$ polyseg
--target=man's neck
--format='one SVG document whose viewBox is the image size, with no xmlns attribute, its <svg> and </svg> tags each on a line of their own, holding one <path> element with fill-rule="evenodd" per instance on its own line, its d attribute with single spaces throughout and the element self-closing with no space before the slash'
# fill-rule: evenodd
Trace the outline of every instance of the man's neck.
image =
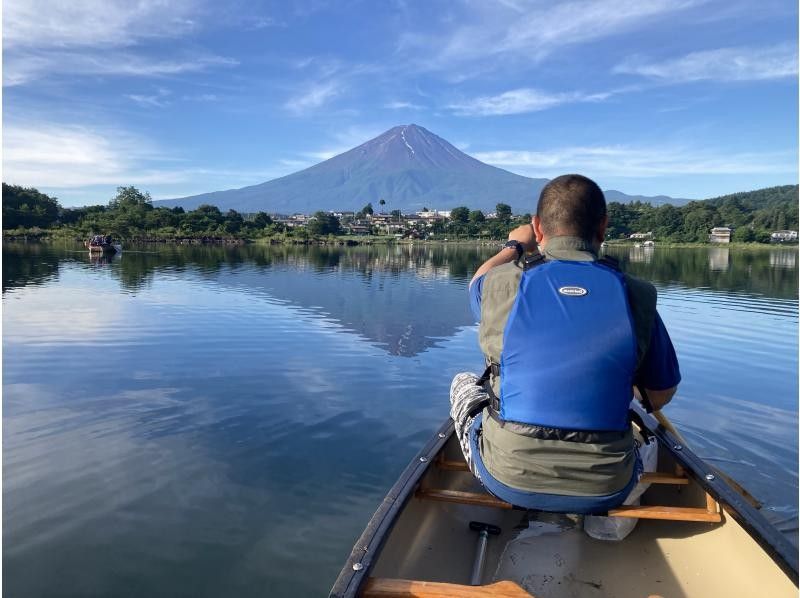
<svg viewBox="0 0 800 598">
<path fill-rule="evenodd" d="M 556 235 L 551 237 L 546 237 L 542 239 L 539 245 L 540 250 L 547 258 L 567 260 L 576 259 L 586 260 L 589 259 L 596 259 L 599 247 L 594 242 L 574 236 L 566 235 Z"/>
</svg>

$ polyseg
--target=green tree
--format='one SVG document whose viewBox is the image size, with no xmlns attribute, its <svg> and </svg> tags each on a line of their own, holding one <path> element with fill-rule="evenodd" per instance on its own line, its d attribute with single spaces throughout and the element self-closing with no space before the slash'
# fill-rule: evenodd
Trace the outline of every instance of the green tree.
<svg viewBox="0 0 800 598">
<path fill-rule="evenodd" d="M 260 228 L 264 228 L 272 224 L 273 220 L 266 212 L 260 211 L 254 217 L 253 221 L 256 226 Z"/>
<path fill-rule="evenodd" d="M 308 231 L 311 235 L 320 236 L 340 234 L 341 230 L 340 220 L 337 217 L 330 213 L 322 211 L 316 211 L 308 226 Z"/>
<path fill-rule="evenodd" d="M 748 226 L 743 226 L 735 230 L 732 236 L 732 240 L 736 242 L 752 242 L 755 240 L 755 236 L 754 232 L 752 228 Z"/>
<path fill-rule="evenodd" d="M 467 223 L 469 219 L 469 215 L 470 213 L 468 207 L 458 206 L 460 207 L 453 208 L 450 213 L 450 218 L 453 222 L 462 223 Z"/>
<path fill-rule="evenodd" d="M 152 199 L 148 191 L 143 193 L 133 186 L 123 187 L 124 186 L 117 187 L 117 195 L 109 201 L 109 209 L 127 209 L 147 206 L 152 207 Z"/>
<path fill-rule="evenodd" d="M 497 219 L 501 222 L 505 223 L 509 221 L 512 215 L 512 210 L 510 206 L 504 203 L 498 203 L 495 208 Z"/>
<path fill-rule="evenodd" d="M 2 183 L 2 207 L 3 229 L 10 229 L 20 227 L 49 227 L 56 223 L 62 210 L 56 199 L 40 192 L 34 188 L 28 188 Z"/>
<path fill-rule="evenodd" d="M 474 224 L 479 224 L 485 222 L 485 216 L 481 210 L 474 210 L 469 213 L 469 221 Z"/>
</svg>

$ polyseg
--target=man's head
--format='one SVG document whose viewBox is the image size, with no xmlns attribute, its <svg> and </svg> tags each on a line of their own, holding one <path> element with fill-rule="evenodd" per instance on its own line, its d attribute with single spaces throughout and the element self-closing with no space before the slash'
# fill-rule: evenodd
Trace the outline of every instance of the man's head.
<svg viewBox="0 0 800 598">
<path fill-rule="evenodd" d="M 607 223 L 606 203 L 602 191 L 595 182 L 588 178 L 577 174 L 568 174 L 553 179 L 542 189 L 533 223 L 538 243 L 551 237 L 564 235 L 575 236 L 593 243 L 600 243 L 603 239 Z"/>
</svg>

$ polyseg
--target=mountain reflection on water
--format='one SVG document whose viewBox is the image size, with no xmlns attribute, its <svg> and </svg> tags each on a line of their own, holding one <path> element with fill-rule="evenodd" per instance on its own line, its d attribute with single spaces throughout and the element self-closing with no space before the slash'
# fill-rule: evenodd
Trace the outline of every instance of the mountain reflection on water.
<svg viewBox="0 0 800 598">
<path fill-rule="evenodd" d="M 413 356 L 473 322 L 463 291 L 477 264 L 493 253 L 491 248 L 436 245 L 410 245 L 349 248 L 277 246 L 172 246 L 125 252 L 115 256 L 85 256 L 83 251 L 67 251 L 43 244 L 4 244 L 3 291 L 28 284 L 41 284 L 56 277 L 61 263 L 107 269 L 120 280 L 122 292 L 135 293 L 149 286 L 157 275 L 190 272 L 208 282 L 251 293 L 260 293 L 317 312 L 383 347 L 392 355 Z M 686 249 L 627 247 L 608 251 L 619 260 L 625 271 L 658 284 L 677 284 L 690 288 L 751 293 L 777 298 L 796 298 L 797 251 L 789 248 L 770 251 L 735 251 L 726 248 Z M 297 276 L 305 271 L 314 275 Z"/>
<path fill-rule="evenodd" d="M 3 244 L 4 590 L 15 596 L 122 595 L 262 595 L 266 586 L 275 597 L 324 594 L 367 520 L 406 463 L 447 414 L 447 388 L 454 372 L 481 369 L 481 357 L 466 291 L 472 272 L 494 247 L 425 245 L 342 248 L 245 246 L 239 247 L 173 246 L 143 247 L 112 258 L 90 258 L 83 249 L 53 245 Z M 797 528 L 797 249 L 743 251 L 727 248 L 675 249 L 611 248 L 625 270 L 656 283 L 660 306 L 680 358 L 683 381 L 668 413 L 700 455 L 736 478 L 766 504 L 764 513 L 795 541 Z"/>
</svg>

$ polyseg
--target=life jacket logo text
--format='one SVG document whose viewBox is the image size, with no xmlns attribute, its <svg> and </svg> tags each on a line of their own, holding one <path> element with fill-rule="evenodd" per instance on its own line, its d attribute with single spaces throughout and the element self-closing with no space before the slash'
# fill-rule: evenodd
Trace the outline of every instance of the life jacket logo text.
<svg viewBox="0 0 800 598">
<path fill-rule="evenodd" d="M 580 296 L 584 296 L 589 292 L 585 288 L 577 286 L 565 286 L 558 289 L 559 293 L 566 296 L 573 296 L 575 297 Z"/>
</svg>

